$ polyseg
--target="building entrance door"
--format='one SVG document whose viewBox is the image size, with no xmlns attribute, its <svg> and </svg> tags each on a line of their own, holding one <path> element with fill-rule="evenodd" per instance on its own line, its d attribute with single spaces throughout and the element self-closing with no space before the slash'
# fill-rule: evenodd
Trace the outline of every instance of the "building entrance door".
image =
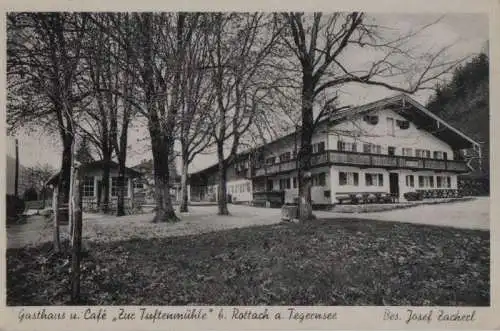
<svg viewBox="0 0 500 331">
<path fill-rule="evenodd" d="M 399 197 L 399 180 L 398 173 L 389 173 L 389 179 L 390 193 L 394 196 Z"/>
</svg>

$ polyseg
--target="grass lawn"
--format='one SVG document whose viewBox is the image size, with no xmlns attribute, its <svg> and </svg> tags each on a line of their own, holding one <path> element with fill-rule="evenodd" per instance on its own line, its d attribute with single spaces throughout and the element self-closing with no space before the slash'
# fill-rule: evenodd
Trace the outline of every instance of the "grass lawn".
<svg viewBox="0 0 500 331">
<path fill-rule="evenodd" d="M 281 224 L 228 230 L 189 236 L 167 238 L 137 239 L 116 242 L 92 244 L 90 253 L 83 263 L 82 291 L 85 305 L 187 305 L 191 304 L 230 305 L 401 305 L 489 306 L 490 302 L 490 243 L 488 231 L 465 230 L 399 223 L 359 220 L 319 220 L 309 224 Z M 50 244 L 28 249 L 8 249 L 7 254 L 7 305 L 65 305 L 69 299 L 68 266 L 64 266 L 64 258 L 49 257 Z"/>
</svg>

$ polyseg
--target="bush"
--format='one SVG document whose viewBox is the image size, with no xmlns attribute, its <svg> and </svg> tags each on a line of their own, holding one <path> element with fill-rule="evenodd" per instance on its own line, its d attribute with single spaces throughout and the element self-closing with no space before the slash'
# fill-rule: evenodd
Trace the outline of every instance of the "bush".
<svg viewBox="0 0 500 331">
<path fill-rule="evenodd" d="M 408 201 L 419 201 L 423 199 L 423 197 L 421 193 L 419 192 L 408 192 L 403 194 L 404 198 Z"/>
<path fill-rule="evenodd" d="M 10 220 L 17 220 L 18 216 L 24 211 L 25 207 L 24 201 L 21 199 L 13 195 L 6 195 L 6 199 L 7 219 Z"/>
</svg>

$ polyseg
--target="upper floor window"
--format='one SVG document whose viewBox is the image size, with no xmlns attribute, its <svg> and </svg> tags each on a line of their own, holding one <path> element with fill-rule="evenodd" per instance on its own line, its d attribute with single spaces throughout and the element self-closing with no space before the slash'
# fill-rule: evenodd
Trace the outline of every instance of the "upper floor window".
<svg viewBox="0 0 500 331">
<path fill-rule="evenodd" d="M 288 178 L 283 178 L 285 179 L 280 179 L 279 183 L 280 189 L 281 190 L 288 189 L 292 188 L 290 186 L 290 179 Z"/>
<path fill-rule="evenodd" d="M 355 152 L 357 151 L 357 147 L 356 143 L 352 142 L 348 142 L 338 141 L 337 148 L 340 151 L 350 151 Z"/>
<path fill-rule="evenodd" d="M 366 153 L 381 154 L 381 145 L 377 145 L 366 143 L 364 144 L 363 145 L 363 152 Z"/>
<path fill-rule="evenodd" d="M 413 152 L 412 148 L 403 148 L 402 151 L 402 155 L 405 156 L 413 156 Z"/>
<path fill-rule="evenodd" d="M 416 149 L 415 150 L 415 155 L 416 157 L 425 158 L 430 158 L 431 155 L 430 150 Z"/>
<path fill-rule="evenodd" d="M 271 165 L 275 163 L 276 159 L 274 156 L 272 157 L 270 157 L 266 159 L 266 163 L 267 165 Z"/>
<path fill-rule="evenodd" d="M 291 158 L 291 154 L 290 152 L 286 152 L 284 153 L 279 156 L 280 162 L 282 162 L 289 161 Z"/>
<path fill-rule="evenodd" d="M 365 115 L 363 118 L 363 120 L 369 124 L 374 125 L 378 124 L 378 116 L 374 115 Z"/>
<path fill-rule="evenodd" d="M 405 130 L 409 128 L 410 124 L 409 121 L 403 120 L 396 120 L 396 123 L 401 130 Z"/>
<path fill-rule="evenodd" d="M 390 117 L 388 117 L 387 120 L 387 131 L 388 135 L 394 136 L 395 134 L 394 119 Z"/>
<path fill-rule="evenodd" d="M 312 145 L 313 151 L 313 153 L 321 153 L 325 151 L 325 142 L 320 142 Z"/>
<path fill-rule="evenodd" d="M 436 159 L 444 159 L 444 152 L 438 151 L 434 151 L 433 154 L 433 158 Z"/>
</svg>

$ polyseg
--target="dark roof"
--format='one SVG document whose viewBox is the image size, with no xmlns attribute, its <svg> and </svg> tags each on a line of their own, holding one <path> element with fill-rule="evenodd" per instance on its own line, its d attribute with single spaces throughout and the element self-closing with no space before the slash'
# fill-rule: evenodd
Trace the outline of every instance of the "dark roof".
<svg viewBox="0 0 500 331">
<path fill-rule="evenodd" d="M 83 173 L 89 171 L 103 169 L 107 162 L 100 160 L 99 161 L 95 161 L 87 163 L 81 164 L 79 168 Z M 135 178 L 141 176 L 141 173 L 131 168 L 126 167 L 125 172 L 125 176 Z M 46 185 L 50 185 L 55 184 L 58 180 L 60 171 L 51 177 L 47 182 Z M 119 167 L 118 163 L 112 161 L 108 162 L 110 169 L 118 169 Z"/>
</svg>

